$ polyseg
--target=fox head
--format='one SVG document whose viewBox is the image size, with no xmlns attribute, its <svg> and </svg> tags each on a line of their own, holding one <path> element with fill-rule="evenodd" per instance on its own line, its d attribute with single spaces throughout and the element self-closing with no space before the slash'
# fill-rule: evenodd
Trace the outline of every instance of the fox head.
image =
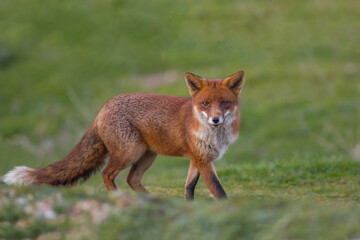
<svg viewBox="0 0 360 240">
<path fill-rule="evenodd" d="M 222 125 L 226 120 L 228 118 L 235 115 L 238 107 L 238 96 L 241 92 L 244 81 L 244 71 L 240 71 L 224 79 L 205 79 L 189 72 L 185 74 L 186 81 L 191 95 L 192 96 L 193 108 L 197 118 L 204 125 L 209 125 L 212 127 L 216 127 Z"/>
</svg>

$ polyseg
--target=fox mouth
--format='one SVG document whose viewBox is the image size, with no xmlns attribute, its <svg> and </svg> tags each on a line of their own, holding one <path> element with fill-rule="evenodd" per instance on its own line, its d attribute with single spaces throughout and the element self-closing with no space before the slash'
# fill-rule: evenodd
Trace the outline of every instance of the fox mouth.
<svg viewBox="0 0 360 240">
<path fill-rule="evenodd" d="M 214 128 L 219 126 L 222 124 L 220 123 L 210 123 L 210 126 Z"/>
</svg>

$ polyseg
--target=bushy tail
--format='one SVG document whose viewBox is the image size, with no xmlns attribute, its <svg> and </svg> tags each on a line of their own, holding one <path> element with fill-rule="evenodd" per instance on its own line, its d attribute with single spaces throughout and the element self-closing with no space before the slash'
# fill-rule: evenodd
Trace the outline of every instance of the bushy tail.
<svg viewBox="0 0 360 240">
<path fill-rule="evenodd" d="M 3 178 L 3 181 L 8 184 L 27 185 L 32 184 L 37 185 L 44 184 L 48 184 L 56 186 L 59 185 L 69 185 L 73 184 L 79 180 L 86 180 L 90 175 L 98 170 L 104 162 L 104 159 L 107 152 L 106 148 L 99 136 L 96 128 L 91 126 L 81 140 L 67 157 L 61 161 L 55 163 L 46 167 L 33 169 L 25 166 L 16 167 L 11 171 L 6 174 Z"/>
</svg>

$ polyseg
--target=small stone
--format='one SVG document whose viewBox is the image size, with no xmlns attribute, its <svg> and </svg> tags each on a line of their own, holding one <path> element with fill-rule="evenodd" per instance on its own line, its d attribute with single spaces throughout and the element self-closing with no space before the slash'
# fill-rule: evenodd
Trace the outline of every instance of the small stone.
<svg viewBox="0 0 360 240">
<path fill-rule="evenodd" d="M 54 219 L 58 216 L 57 215 L 55 211 L 51 209 L 52 210 L 47 210 L 43 212 L 43 216 L 47 219 Z"/>
</svg>

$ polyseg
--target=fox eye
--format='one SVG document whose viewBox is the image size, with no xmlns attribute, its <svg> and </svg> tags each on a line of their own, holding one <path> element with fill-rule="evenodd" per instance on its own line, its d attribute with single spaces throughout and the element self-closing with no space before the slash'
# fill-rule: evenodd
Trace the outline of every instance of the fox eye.
<svg viewBox="0 0 360 240">
<path fill-rule="evenodd" d="M 208 102 L 202 102 L 202 105 L 205 107 L 210 107 L 210 103 Z"/>
<path fill-rule="evenodd" d="M 228 105 L 230 103 L 228 101 L 224 101 L 222 102 L 221 103 L 221 107 L 224 107 Z"/>
</svg>

